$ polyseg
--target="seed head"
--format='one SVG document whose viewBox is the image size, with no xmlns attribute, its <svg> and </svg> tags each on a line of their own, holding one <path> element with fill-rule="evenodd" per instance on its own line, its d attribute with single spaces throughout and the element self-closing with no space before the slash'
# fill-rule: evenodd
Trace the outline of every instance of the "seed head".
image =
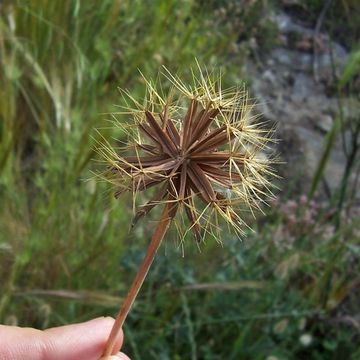
<svg viewBox="0 0 360 360">
<path fill-rule="evenodd" d="M 150 201 L 143 203 L 136 209 L 133 223 L 146 214 L 154 207 L 166 203 L 171 204 L 169 214 L 183 238 L 188 231 L 192 232 L 196 240 L 200 242 L 207 233 L 219 239 L 220 219 L 224 219 L 239 235 L 243 235 L 246 225 L 243 219 L 244 212 L 258 208 L 271 194 L 271 184 L 266 177 L 273 174 L 270 158 L 264 154 L 271 136 L 271 131 L 264 129 L 262 124 L 256 123 L 257 118 L 252 113 L 252 106 L 244 88 L 221 89 L 221 76 L 215 77 L 201 71 L 198 77 L 193 76 L 193 83 L 189 87 L 166 69 L 162 75 L 172 87 L 164 97 L 152 82 L 145 80 L 146 88 L 146 96 L 143 105 L 136 101 L 126 90 L 122 92 L 127 101 L 127 105 L 121 113 L 115 113 L 129 116 L 126 124 L 118 122 L 117 125 L 127 132 L 128 138 L 126 146 L 121 148 L 113 148 L 105 139 L 98 149 L 108 168 L 101 176 L 114 185 L 117 197 L 125 191 L 133 192 L 134 198 L 152 188 L 157 189 L 152 193 Z"/>
</svg>

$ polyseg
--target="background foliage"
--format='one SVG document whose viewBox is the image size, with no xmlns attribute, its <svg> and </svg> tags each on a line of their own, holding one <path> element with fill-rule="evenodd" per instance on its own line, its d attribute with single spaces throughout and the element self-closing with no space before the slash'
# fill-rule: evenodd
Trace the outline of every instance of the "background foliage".
<svg viewBox="0 0 360 360">
<path fill-rule="evenodd" d="M 143 222 L 132 234 L 127 231 L 131 213 L 130 197 L 115 201 L 106 184 L 94 183 L 89 172 L 95 167 L 94 143 L 99 140 L 94 128 L 100 128 L 106 139 L 121 136 L 108 126 L 109 113 L 122 101 L 116 87 L 129 88 L 135 97 L 142 98 L 143 84 L 138 68 L 145 76 L 154 77 L 163 63 L 171 70 L 188 74 L 195 57 L 204 65 L 225 67 L 224 83 L 232 85 L 242 82 L 240 70 L 245 57 L 251 56 L 251 42 L 254 38 L 264 51 L 276 46 L 276 28 L 272 22 L 264 19 L 264 14 L 286 2 L 274 1 L 200 1 L 190 0 L 146 1 L 16 0 L 0 3 L 0 320 L 5 323 L 44 327 L 79 321 L 106 314 L 114 314 L 142 258 L 153 222 Z M 160 253 L 125 329 L 127 336 L 125 351 L 136 359 L 359 359 L 359 287 L 359 217 L 344 218 L 343 212 L 348 196 L 346 188 L 357 159 L 357 140 L 352 142 L 353 158 L 334 198 L 325 201 L 315 197 L 332 140 L 341 129 L 337 121 L 325 142 L 324 153 L 309 196 L 286 193 L 252 224 L 255 231 L 243 243 L 231 237 L 223 239 L 224 247 L 208 242 L 199 249 L 188 242 L 184 259 L 169 237 Z M 326 21 L 328 29 L 338 29 L 345 25 L 352 32 L 344 42 L 354 52 L 339 82 L 339 96 L 346 92 L 358 96 L 353 84 L 360 64 L 356 41 L 359 30 L 360 17 L 346 22 L 357 1 L 344 0 L 330 5 L 330 14 Z M 314 23 L 323 8 L 321 1 L 308 0 L 299 4 L 298 13 Z M 350 123 L 354 139 L 358 139 L 359 128 Z"/>
</svg>

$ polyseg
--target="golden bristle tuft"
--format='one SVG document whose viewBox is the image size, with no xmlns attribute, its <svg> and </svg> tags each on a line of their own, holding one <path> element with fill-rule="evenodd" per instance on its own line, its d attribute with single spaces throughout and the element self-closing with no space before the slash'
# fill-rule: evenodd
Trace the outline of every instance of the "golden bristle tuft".
<svg viewBox="0 0 360 360">
<path fill-rule="evenodd" d="M 165 203 L 170 204 L 169 214 L 183 238 L 190 231 L 199 242 L 208 234 L 218 239 L 221 227 L 219 220 L 224 219 L 241 237 L 247 227 L 243 219 L 243 212 L 260 208 L 262 203 L 272 196 L 272 183 L 267 179 L 275 174 L 271 166 L 272 160 L 263 152 L 269 148 L 269 141 L 273 141 L 272 130 L 266 130 L 253 114 L 252 105 L 244 88 L 221 89 L 221 77 L 200 71 L 197 77 L 193 74 L 193 84 L 189 86 L 165 69 L 163 75 L 173 86 L 166 97 L 152 82 L 145 79 L 146 89 L 146 97 L 143 104 L 134 99 L 128 91 L 123 91 L 123 95 L 127 100 L 122 112 L 117 113 L 128 116 L 128 123 L 119 125 L 129 138 L 127 144 L 123 149 L 114 148 L 104 140 L 98 148 L 98 152 L 107 165 L 106 171 L 98 176 L 113 183 L 117 197 L 126 190 L 132 192 L 135 199 L 147 189 L 154 189 L 151 200 L 138 207 L 134 217 L 134 223 L 155 207 Z"/>
</svg>

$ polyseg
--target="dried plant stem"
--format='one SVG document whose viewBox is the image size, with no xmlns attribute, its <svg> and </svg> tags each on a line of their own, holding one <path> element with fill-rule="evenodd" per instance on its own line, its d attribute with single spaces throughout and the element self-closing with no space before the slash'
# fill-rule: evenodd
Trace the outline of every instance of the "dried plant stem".
<svg viewBox="0 0 360 360">
<path fill-rule="evenodd" d="M 128 314 L 147 275 L 155 256 L 168 229 L 172 219 L 169 215 L 170 203 L 165 205 L 165 206 L 159 223 L 153 235 L 146 254 L 124 302 L 117 316 L 107 342 L 103 355 L 101 359 L 105 359 L 113 353 L 115 341 L 119 332 L 123 325 Z"/>
</svg>

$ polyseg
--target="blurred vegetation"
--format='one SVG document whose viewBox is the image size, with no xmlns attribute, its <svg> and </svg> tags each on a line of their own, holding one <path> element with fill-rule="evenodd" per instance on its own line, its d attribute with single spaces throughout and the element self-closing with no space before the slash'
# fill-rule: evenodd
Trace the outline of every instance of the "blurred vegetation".
<svg viewBox="0 0 360 360">
<path fill-rule="evenodd" d="M 99 127 L 106 140 L 121 136 L 109 127 L 107 112 L 117 111 L 113 104 L 122 104 L 116 87 L 129 88 L 134 96 L 142 98 L 143 84 L 138 68 L 145 76 L 154 77 L 163 63 L 171 70 L 187 74 L 196 57 L 202 65 L 225 67 L 226 71 L 224 82 L 231 85 L 238 82 L 243 59 L 250 54 L 251 41 L 254 37 L 263 50 L 276 46 L 274 24 L 263 16 L 280 2 L 259 0 L 235 1 L 156 0 L 152 1 L 111 0 L 97 1 L 65 0 L 5 1 L 0 3 L 0 320 L 5 323 L 44 327 L 80 321 L 97 316 L 115 313 L 143 255 L 153 223 L 144 221 L 133 233 L 128 233 L 131 205 L 129 196 L 116 202 L 107 186 L 90 180 L 97 134 L 92 130 Z M 359 275 L 360 265 L 359 216 L 342 210 L 351 194 L 345 191 L 355 162 L 349 155 L 348 168 L 335 199 L 321 203 L 314 197 L 335 135 L 346 126 L 354 130 L 351 150 L 358 151 L 356 123 L 340 119 L 329 134 L 310 197 L 288 193 L 252 226 L 257 231 L 241 243 L 237 239 L 223 238 L 224 248 L 208 242 L 200 251 L 192 244 L 186 244 L 185 258 L 181 257 L 181 249 L 174 248 L 170 236 L 159 255 L 126 326 L 126 351 L 136 359 L 359 359 Z M 359 96 L 354 86 L 360 64 L 356 41 L 360 16 L 354 22 L 350 14 L 357 1 L 334 2 L 333 11 L 342 11 L 338 22 L 329 17 L 329 26 L 344 26 L 355 34 L 345 40 L 354 53 L 339 82 L 339 96 L 350 93 Z M 322 9 L 322 1 L 307 0 L 300 7 L 315 20 Z"/>
<path fill-rule="evenodd" d="M 294 15 L 303 22 L 310 26 L 315 26 L 320 24 L 324 29 L 331 33 L 334 38 L 339 41 L 348 48 L 351 48 L 358 45 L 358 40 L 360 36 L 360 25 L 359 21 L 360 13 L 360 2 L 357 0 L 277 0 L 277 4 L 283 4 L 285 8 L 289 13 Z"/>
</svg>

